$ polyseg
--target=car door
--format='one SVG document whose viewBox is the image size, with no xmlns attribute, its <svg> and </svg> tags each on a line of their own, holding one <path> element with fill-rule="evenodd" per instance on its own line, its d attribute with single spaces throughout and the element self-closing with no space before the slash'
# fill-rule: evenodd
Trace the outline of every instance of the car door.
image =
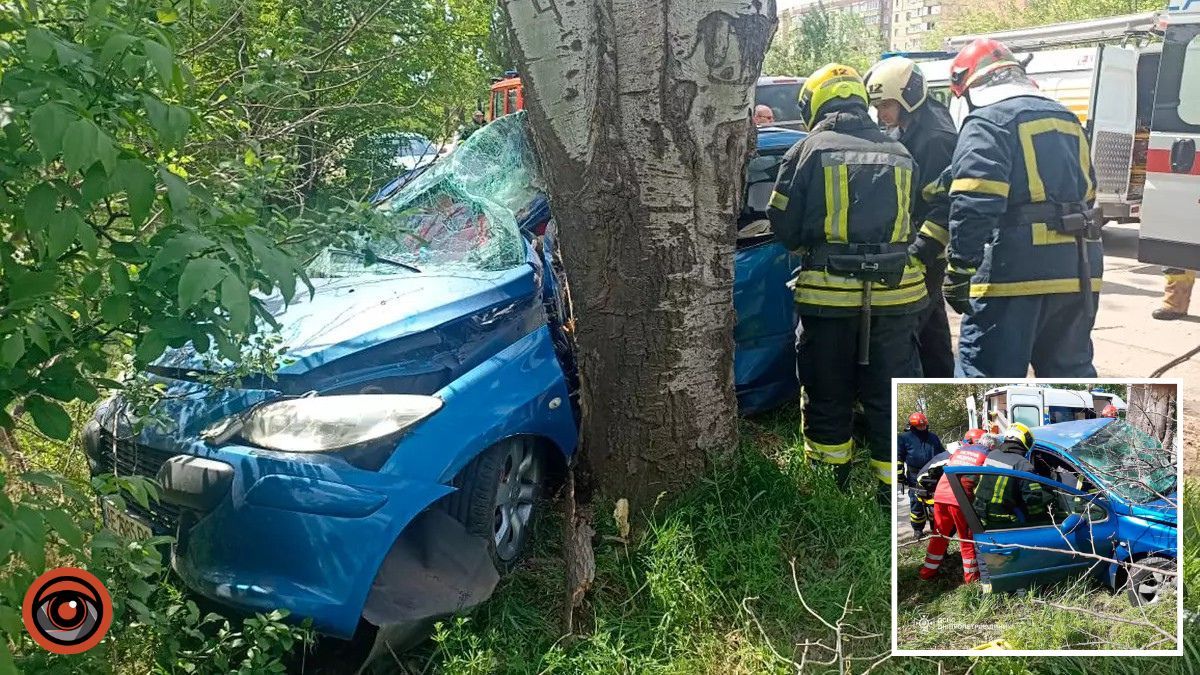
<svg viewBox="0 0 1200 675">
<path fill-rule="evenodd" d="M 972 532 L 985 590 L 1011 591 L 1054 582 L 1071 575 L 1097 568 L 1098 559 L 1080 553 L 1111 557 L 1115 545 L 1117 526 L 1116 519 L 1106 500 L 1101 495 L 1091 495 L 1034 474 L 997 467 L 947 466 L 945 472 L 949 477 L 951 489 Z M 1044 515 L 1018 515 L 1016 521 L 1004 521 L 988 515 L 987 504 L 979 503 L 963 481 L 981 487 L 984 481 L 1027 481 L 1035 484 L 1048 500 Z"/>
</svg>

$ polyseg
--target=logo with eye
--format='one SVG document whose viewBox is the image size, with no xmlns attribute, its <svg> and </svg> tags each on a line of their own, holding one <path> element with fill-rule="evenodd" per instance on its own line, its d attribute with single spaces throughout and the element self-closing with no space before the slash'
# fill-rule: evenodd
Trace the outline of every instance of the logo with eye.
<svg viewBox="0 0 1200 675">
<path fill-rule="evenodd" d="M 112 601 L 107 589 L 95 576 L 85 570 L 69 567 L 61 567 L 47 572 L 38 577 L 27 591 L 22 605 L 24 625 L 35 641 L 48 651 L 58 654 L 77 654 L 96 646 L 108 631 L 112 620 Z"/>
</svg>

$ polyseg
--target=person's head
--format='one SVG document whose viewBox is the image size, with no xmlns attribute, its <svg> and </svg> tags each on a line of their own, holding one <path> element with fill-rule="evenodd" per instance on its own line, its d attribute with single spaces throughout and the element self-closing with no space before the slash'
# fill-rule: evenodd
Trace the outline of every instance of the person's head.
<svg viewBox="0 0 1200 675">
<path fill-rule="evenodd" d="M 1114 419 L 1118 417 L 1118 410 L 1115 405 L 1110 403 L 1103 409 L 1102 413 L 1102 417 L 1109 418 L 1114 418 Z"/>
<path fill-rule="evenodd" d="M 1026 76 L 1024 63 L 1016 58 L 1008 47 L 998 41 L 988 38 L 979 38 L 964 47 L 955 58 L 950 68 L 950 90 L 955 97 L 965 98 L 969 108 L 974 109 L 1021 95 L 1026 95 L 1038 92 L 1037 86 Z"/>
<path fill-rule="evenodd" d="M 967 431 L 964 435 L 963 441 L 964 443 L 973 445 L 980 444 L 981 440 L 984 435 L 984 429 L 974 428 Z"/>
<path fill-rule="evenodd" d="M 922 72 L 915 62 L 906 57 L 894 56 L 877 62 L 865 75 L 864 80 L 870 102 L 875 107 L 880 122 L 889 127 L 904 126 L 907 122 L 908 117 L 927 101 L 928 92 L 926 82 Z"/>
<path fill-rule="evenodd" d="M 798 100 L 802 118 L 809 129 L 813 128 L 820 119 L 831 112 L 859 108 L 865 112 L 869 100 L 862 79 L 854 68 L 840 64 L 832 63 L 819 69 L 806 79 L 802 87 Z"/>
<path fill-rule="evenodd" d="M 924 413 L 918 411 L 911 413 L 908 419 L 909 428 L 911 429 L 925 431 L 928 427 L 927 419 Z"/>
<path fill-rule="evenodd" d="M 1005 431 L 1004 437 L 1006 441 L 1015 441 L 1021 445 L 1026 451 L 1031 447 L 1033 440 L 1032 434 L 1029 428 L 1024 424 L 1019 422 L 1015 422 L 1008 427 Z"/>
<path fill-rule="evenodd" d="M 478 124 L 483 123 L 485 118 L 484 112 L 480 110 L 476 110 L 472 115 L 472 120 Z"/>
<path fill-rule="evenodd" d="M 770 106 L 763 104 L 759 104 L 754 107 L 753 120 L 756 125 L 761 126 L 775 123 L 774 111 Z"/>
</svg>

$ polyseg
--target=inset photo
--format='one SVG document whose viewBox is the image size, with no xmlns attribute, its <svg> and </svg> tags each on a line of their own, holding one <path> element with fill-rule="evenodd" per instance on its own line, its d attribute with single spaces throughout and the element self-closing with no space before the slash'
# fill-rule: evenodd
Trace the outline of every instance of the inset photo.
<svg viewBox="0 0 1200 675">
<path fill-rule="evenodd" d="M 893 531 L 894 648 L 900 655 L 1057 654 L 1079 652 L 1098 655 L 1148 653 L 1181 654 L 1182 598 L 1180 571 L 1181 396 L 1178 380 L 1094 381 L 1029 380 L 1008 382 L 895 380 L 894 387 L 897 481 Z"/>
</svg>

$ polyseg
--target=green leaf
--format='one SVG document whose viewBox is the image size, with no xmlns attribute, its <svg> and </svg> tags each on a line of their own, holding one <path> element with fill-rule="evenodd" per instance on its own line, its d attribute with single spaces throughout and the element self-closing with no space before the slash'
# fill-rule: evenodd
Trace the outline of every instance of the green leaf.
<svg viewBox="0 0 1200 675">
<path fill-rule="evenodd" d="M 171 49 L 153 40 L 143 38 L 142 43 L 146 56 L 150 59 L 165 87 L 169 88 L 173 85 L 174 71 L 174 56 Z"/>
<path fill-rule="evenodd" d="M 112 326 L 119 325 L 131 317 L 131 304 L 130 297 L 125 294 L 117 294 L 105 298 L 101 305 L 101 317 Z"/>
<path fill-rule="evenodd" d="M 231 273 L 221 282 L 221 305 L 230 313 L 230 322 L 236 331 L 243 329 L 248 325 L 250 316 L 250 304 L 248 290 L 241 280 Z"/>
<path fill-rule="evenodd" d="M 131 289 L 131 283 L 128 271 L 125 265 L 118 261 L 111 261 L 108 266 L 108 274 L 110 282 L 115 290 L 120 293 L 128 293 Z"/>
<path fill-rule="evenodd" d="M 11 275 L 10 303 L 16 303 L 20 301 L 39 297 L 50 293 L 57 287 L 58 277 L 54 272 L 46 271 L 36 271 Z"/>
<path fill-rule="evenodd" d="M 48 162 L 58 155 L 62 149 L 63 137 L 66 129 L 71 119 L 70 113 L 58 103 L 51 102 L 39 106 L 32 114 L 30 118 L 30 131 L 44 160 Z"/>
<path fill-rule="evenodd" d="M 125 51 L 131 45 L 136 42 L 136 38 L 124 32 L 114 32 L 106 41 L 102 49 L 100 56 L 100 64 L 106 66 Z"/>
<path fill-rule="evenodd" d="M 81 226 L 86 227 L 77 211 L 73 209 L 68 209 L 58 213 L 55 217 L 51 219 L 48 240 L 48 257 L 56 258 L 65 253 L 76 239 Z"/>
<path fill-rule="evenodd" d="M 166 341 L 161 332 L 155 330 L 151 330 L 143 334 L 138 342 L 135 351 L 138 360 L 145 364 L 149 364 L 161 356 L 167 346 Z"/>
<path fill-rule="evenodd" d="M 32 323 L 26 327 L 26 333 L 30 341 L 39 348 L 48 356 L 51 351 L 47 337 L 42 327 L 36 323 Z"/>
<path fill-rule="evenodd" d="M 91 205 L 111 192 L 109 175 L 103 166 L 94 164 L 86 173 L 85 177 L 80 187 L 80 192 L 84 205 Z"/>
<path fill-rule="evenodd" d="M 198 233 L 184 232 L 173 237 L 166 242 L 155 257 L 152 264 L 152 269 L 158 269 L 184 259 L 193 254 L 217 246 L 215 242 L 207 237 Z"/>
<path fill-rule="evenodd" d="M 209 258 L 199 258 L 189 261 L 180 278 L 178 290 L 180 309 L 185 311 L 201 299 L 206 292 L 217 286 L 229 273 L 228 268 L 220 261 Z"/>
<path fill-rule="evenodd" d="M 168 25 L 179 20 L 179 13 L 172 7 L 166 7 L 156 10 L 156 16 L 159 22 L 165 25 Z"/>
<path fill-rule="evenodd" d="M 156 181 L 154 173 L 144 164 L 135 160 L 121 160 L 117 162 L 115 178 L 118 185 L 126 192 L 130 216 L 135 225 L 141 225 L 147 217 L 154 200 Z"/>
<path fill-rule="evenodd" d="M 68 545 L 76 549 L 82 545 L 83 541 L 82 533 L 79 527 L 67 512 L 55 509 L 51 509 L 44 512 L 44 516 L 47 523 L 53 530 L 57 532 Z"/>
<path fill-rule="evenodd" d="M 26 408 L 38 429 L 48 437 L 61 440 L 67 440 L 70 436 L 72 425 L 72 420 L 66 411 L 56 402 L 48 400 L 40 396 L 35 395 L 28 397 L 25 402 Z"/>
<path fill-rule="evenodd" d="M 39 183 L 26 195 L 24 216 L 27 230 L 33 232 L 42 232 L 48 227 L 57 209 L 59 194 L 49 183 Z"/>
<path fill-rule="evenodd" d="M 92 270 L 83 277 L 80 282 L 80 288 L 85 295 L 94 295 L 99 288 L 102 282 L 102 275 L 100 270 Z"/>
<path fill-rule="evenodd" d="M 113 142 L 112 138 L 102 131 L 98 131 L 96 138 L 95 155 L 104 168 L 105 172 L 110 174 L 114 171 L 117 159 L 117 150 Z"/>
<path fill-rule="evenodd" d="M 63 161 L 69 171 L 83 170 L 91 166 L 97 159 L 96 149 L 99 130 L 90 120 L 80 119 L 73 122 L 67 127 L 63 140 Z"/>
<path fill-rule="evenodd" d="M 0 359 L 6 366 L 12 366 L 18 362 L 25 353 L 25 346 L 24 337 L 22 331 L 19 330 L 7 336 L 0 345 Z"/>
<path fill-rule="evenodd" d="M 99 249 L 99 241 L 94 230 L 91 226 L 81 222 L 78 231 L 78 239 L 84 251 L 94 257 Z"/>
<path fill-rule="evenodd" d="M 36 27 L 30 27 L 26 33 L 26 46 L 30 55 L 34 61 L 39 63 L 47 61 L 54 52 L 54 40 L 52 34 L 48 31 L 44 29 Z"/>
<path fill-rule="evenodd" d="M 159 177 L 167 187 L 169 201 L 174 212 L 181 214 L 187 212 L 190 208 L 189 199 L 191 191 L 188 185 L 184 179 L 168 170 L 164 167 L 160 167 L 158 171 Z"/>
</svg>

